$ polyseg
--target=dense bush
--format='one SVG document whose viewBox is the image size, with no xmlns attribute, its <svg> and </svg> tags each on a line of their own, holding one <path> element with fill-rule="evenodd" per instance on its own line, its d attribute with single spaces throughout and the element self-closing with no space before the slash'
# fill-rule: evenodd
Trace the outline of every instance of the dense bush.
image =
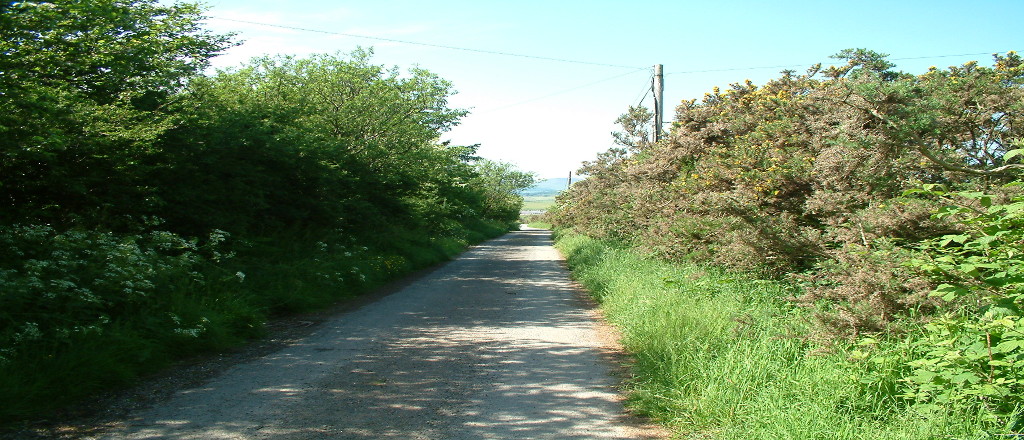
<svg viewBox="0 0 1024 440">
<path fill-rule="evenodd" d="M 1002 203 L 993 195 L 975 191 L 952 193 L 928 186 L 922 193 L 950 199 L 950 205 L 939 212 L 938 216 L 955 218 L 964 228 L 959 233 L 928 239 L 916 244 L 920 252 L 909 263 L 929 276 L 938 285 L 930 295 L 940 297 L 946 303 L 960 306 L 946 309 L 943 316 L 925 325 L 922 339 L 914 343 L 913 375 L 908 378 L 909 396 L 925 404 L 978 406 L 997 416 L 1009 417 L 1016 431 L 1024 428 L 1024 419 L 1019 415 L 1024 406 L 1024 329 L 1020 326 L 1024 308 L 1024 196 L 1016 196 Z M 1024 184 L 1018 181 L 1013 186 Z"/>
<path fill-rule="evenodd" d="M 914 75 L 894 71 L 883 55 L 857 48 L 836 55 L 848 63 L 827 68 L 816 65 L 800 76 L 790 71 L 760 87 L 748 81 L 679 105 L 669 138 L 656 144 L 646 140 L 650 114 L 633 108 L 619 120 L 625 131 L 616 136 L 622 147 L 608 151 L 579 170 L 590 175 L 561 196 L 553 217 L 557 224 L 599 238 L 617 240 L 658 258 L 707 262 L 794 282 L 802 287 L 793 304 L 810 310 L 817 324 L 804 336 L 821 339 L 825 345 L 862 341 L 865 359 L 890 367 L 862 377 L 884 395 L 879 401 L 891 406 L 910 405 L 923 413 L 977 411 L 1008 431 L 1020 430 L 1021 297 L 1020 255 L 1024 252 L 1019 235 L 1022 186 L 1015 183 L 1024 167 L 1016 144 L 1024 135 L 1024 62 L 1015 52 L 995 56 L 992 68 L 974 62 Z"/>
<path fill-rule="evenodd" d="M 447 106 L 452 84 L 423 69 L 400 70 L 372 64 L 370 51 L 307 57 L 267 57 L 204 77 L 209 58 L 232 44 L 228 37 L 211 34 L 200 27 L 201 9 L 192 3 L 163 6 L 154 0 L 28 1 L 0 5 L 0 207 L 0 401 L 0 421 L 40 414 L 106 387 L 123 384 L 174 359 L 208 349 L 219 349 L 258 334 L 268 316 L 320 307 L 452 256 L 471 243 L 501 234 L 518 219 L 518 191 L 533 184 L 529 174 L 475 156 L 476 146 L 456 146 L 438 141 L 467 112 Z"/>
<path fill-rule="evenodd" d="M 708 93 L 701 102 L 687 101 L 678 106 L 670 137 L 657 145 L 644 141 L 644 112 L 633 110 L 620 120 L 629 133 L 618 136 L 625 144 L 602 155 L 579 170 L 591 176 L 562 196 L 556 222 L 595 237 L 620 239 L 667 258 L 692 257 L 774 276 L 800 274 L 809 281 L 808 302 L 826 298 L 839 309 L 824 311 L 823 316 L 846 332 L 883 329 L 896 315 L 927 304 L 926 295 L 933 286 L 900 267 L 900 249 L 884 254 L 873 251 L 957 231 L 957 224 L 931 215 L 943 205 L 936 199 L 903 196 L 905 191 L 927 184 L 944 184 L 965 189 L 1010 182 L 1019 166 L 1004 160 L 1013 140 L 1024 135 L 1017 119 L 1024 108 L 1024 67 L 1018 54 L 997 55 L 994 68 L 982 68 L 973 63 L 916 76 L 892 71 L 882 56 L 866 50 L 847 50 L 837 56 L 848 60 L 847 65 L 825 69 L 815 65 L 804 76 L 789 72 L 761 87 L 748 82 Z"/>
</svg>

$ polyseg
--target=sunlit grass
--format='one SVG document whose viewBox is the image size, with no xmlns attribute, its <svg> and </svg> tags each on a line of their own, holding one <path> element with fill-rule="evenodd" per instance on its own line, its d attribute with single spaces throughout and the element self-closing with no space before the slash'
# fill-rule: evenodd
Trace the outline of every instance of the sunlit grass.
<svg viewBox="0 0 1024 440">
<path fill-rule="evenodd" d="M 523 196 L 524 200 L 522 210 L 547 210 L 555 205 L 555 196 Z"/>
<path fill-rule="evenodd" d="M 925 418 L 902 406 L 892 395 L 868 392 L 860 380 L 870 367 L 849 361 L 849 348 L 840 344 L 827 347 L 808 339 L 811 317 L 785 300 L 795 293 L 792 287 L 782 283 L 746 278 L 696 264 L 668 264 L 608 243 L 577 235 L 560 233 L 557 246 L 566 256 L 575 276 L 599 302 L 608 319 L 621 329 L 623 345 L 636 359 L 628 386 L 630 408 L 668 425 L 682 438 L 757 439 L 899 439 L 976 438 L 981 422 L 970 417 L 941 415 Z"/>
</svg>

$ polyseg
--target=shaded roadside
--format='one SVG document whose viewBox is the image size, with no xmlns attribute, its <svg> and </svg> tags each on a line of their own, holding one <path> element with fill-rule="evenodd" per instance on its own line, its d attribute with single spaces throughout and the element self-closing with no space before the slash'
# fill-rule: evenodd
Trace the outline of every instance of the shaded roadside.
<svg viewBox="0 0 1024 440">
<path fill-rule="evenodd" d="M 475 246 L 461 257 L 415 280 L 379 293 L 376 301 L 321 321 L 295 321 L 264 352 L 238 362 L 156 400 L 151 406 L 76 434 L 78 438 L 187 439 L 212 438 L 265 439 L 350 438 L 514 438 L 607 439 L 654 438 L 656 434 L 625 414 L 613 375 L 615 351 L 594 325 L 594 314 L 564 270 L 560 255 L 551 247 L 549 231 L 524 230 Z"/>
</svg>

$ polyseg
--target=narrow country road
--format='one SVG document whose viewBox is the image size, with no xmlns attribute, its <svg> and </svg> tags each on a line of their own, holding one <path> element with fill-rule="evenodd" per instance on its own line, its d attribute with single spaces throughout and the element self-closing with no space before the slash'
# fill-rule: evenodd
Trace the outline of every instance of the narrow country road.
<svg viewBox="0 0 1024 440">
<path fill-rule="evenodd" d="M 140 413 L 100 439 L 604 439 L 651 438 L 627 416 L 615 389 L 614 368 L 594 322 L 595 315 L 569 280 L 547 231 L 525 229 L 479 245 L 404 289 L 354 311 L 332 318 L 308 337 L 273 354 L 231 368 L 200 387 L 179 391 L 174 397 Z"/>
</svg>

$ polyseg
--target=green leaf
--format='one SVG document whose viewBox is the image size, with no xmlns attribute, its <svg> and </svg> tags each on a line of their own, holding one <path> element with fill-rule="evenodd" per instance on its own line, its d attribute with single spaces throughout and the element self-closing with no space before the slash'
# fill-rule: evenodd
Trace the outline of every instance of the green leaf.
<svg viewBox="0 0 1024 440">
<path fill-rule="evenodd" d="M 1022 212 L 1024 212 L 1024 202 L 1017 202 L 1003 206 L 1008 216 Z"/>
<path fill-rule="evenodd" d="M 971 263 L 965 263 L 958 266 L 958 270 L 969 275 L 976 277 L 980 276 L 979 265 Z"/>
<path fill-rule="evenodd" d="M 1017 156 L 1024 154 L 1024 149 L 1013 149 L 1009 151 L 1003 156 L 1003 160 L 1008 162 L 1009 161 Z"/>
<path fill-rule="evenodd" d="M 969 290 L 963 287 L 950 284 L 941 284 L 928 295 L 932 297 L 941 296 L 944 301 L 951 301 L 957 297 L 964 295 L 970 292 Z"/>
<path fill-rule="evenodd" d="M 1019 310 L 1017 310 L 1015 306 L 992 305 L 992 306 L 985 308 L 984 315 L 988 318 L 998 318 L 1010 316 L 1015 316 L 1019 314 Z"/>
<path fill-rule="evenodd" d="M 969 235 L 961 234 L 955 235 L 947 235 L 943 236 L 940 240 L 940 246 L 946 246 L 953 242 L 960 244 L 964 244 L 970 237 Z"/>
<path fill-rule="evenodd" d="M 981 378 L 975 374 L 971 372 L 963 372 L 952 377 L 951 381 L 956 384 L 963 384 L 964 382 L 968 382 L 972 384 L 976 384 L 981 382 Z"/>
<path fill-rule="evenodd" d="M 962 197 L 966 198 L 975 199 L 979 199 L 986 196 L 985 195 L 984 193 L 979 191 L 963 191 L 956 194 L 960 195 Z"/>
<path fill-rule="evenodd" d="M 1024 347 L 1024 340 L 1011 340 L 1009 341 L 1005 341 L 1000 343 L 993 348 L 993 353 L 1006 353 L 1014 351 Z"/>
<path fill-rule="evenodd" d="M 939 374 L 929 371 L 918 371 L 915 375 L 908 378 L 912 382 L 920 384 L 931 383 Z"/>
<path fill-rule="evenodd" d="M 876 345 L 878 344 L 878 340 L 874 338 L 870 337 L 864 337 L 856 344 L 859 346 L 871 346 Z"/>
<path fill-rule="evenodd" d="M 998 241 L 998 237 L 994 236 L 982 236 L 984 237 L 979 237 L 976 241 L 978 244 L 984 247 L 990 247 L 990 245 L 994 242 Z"/>
</svg>

